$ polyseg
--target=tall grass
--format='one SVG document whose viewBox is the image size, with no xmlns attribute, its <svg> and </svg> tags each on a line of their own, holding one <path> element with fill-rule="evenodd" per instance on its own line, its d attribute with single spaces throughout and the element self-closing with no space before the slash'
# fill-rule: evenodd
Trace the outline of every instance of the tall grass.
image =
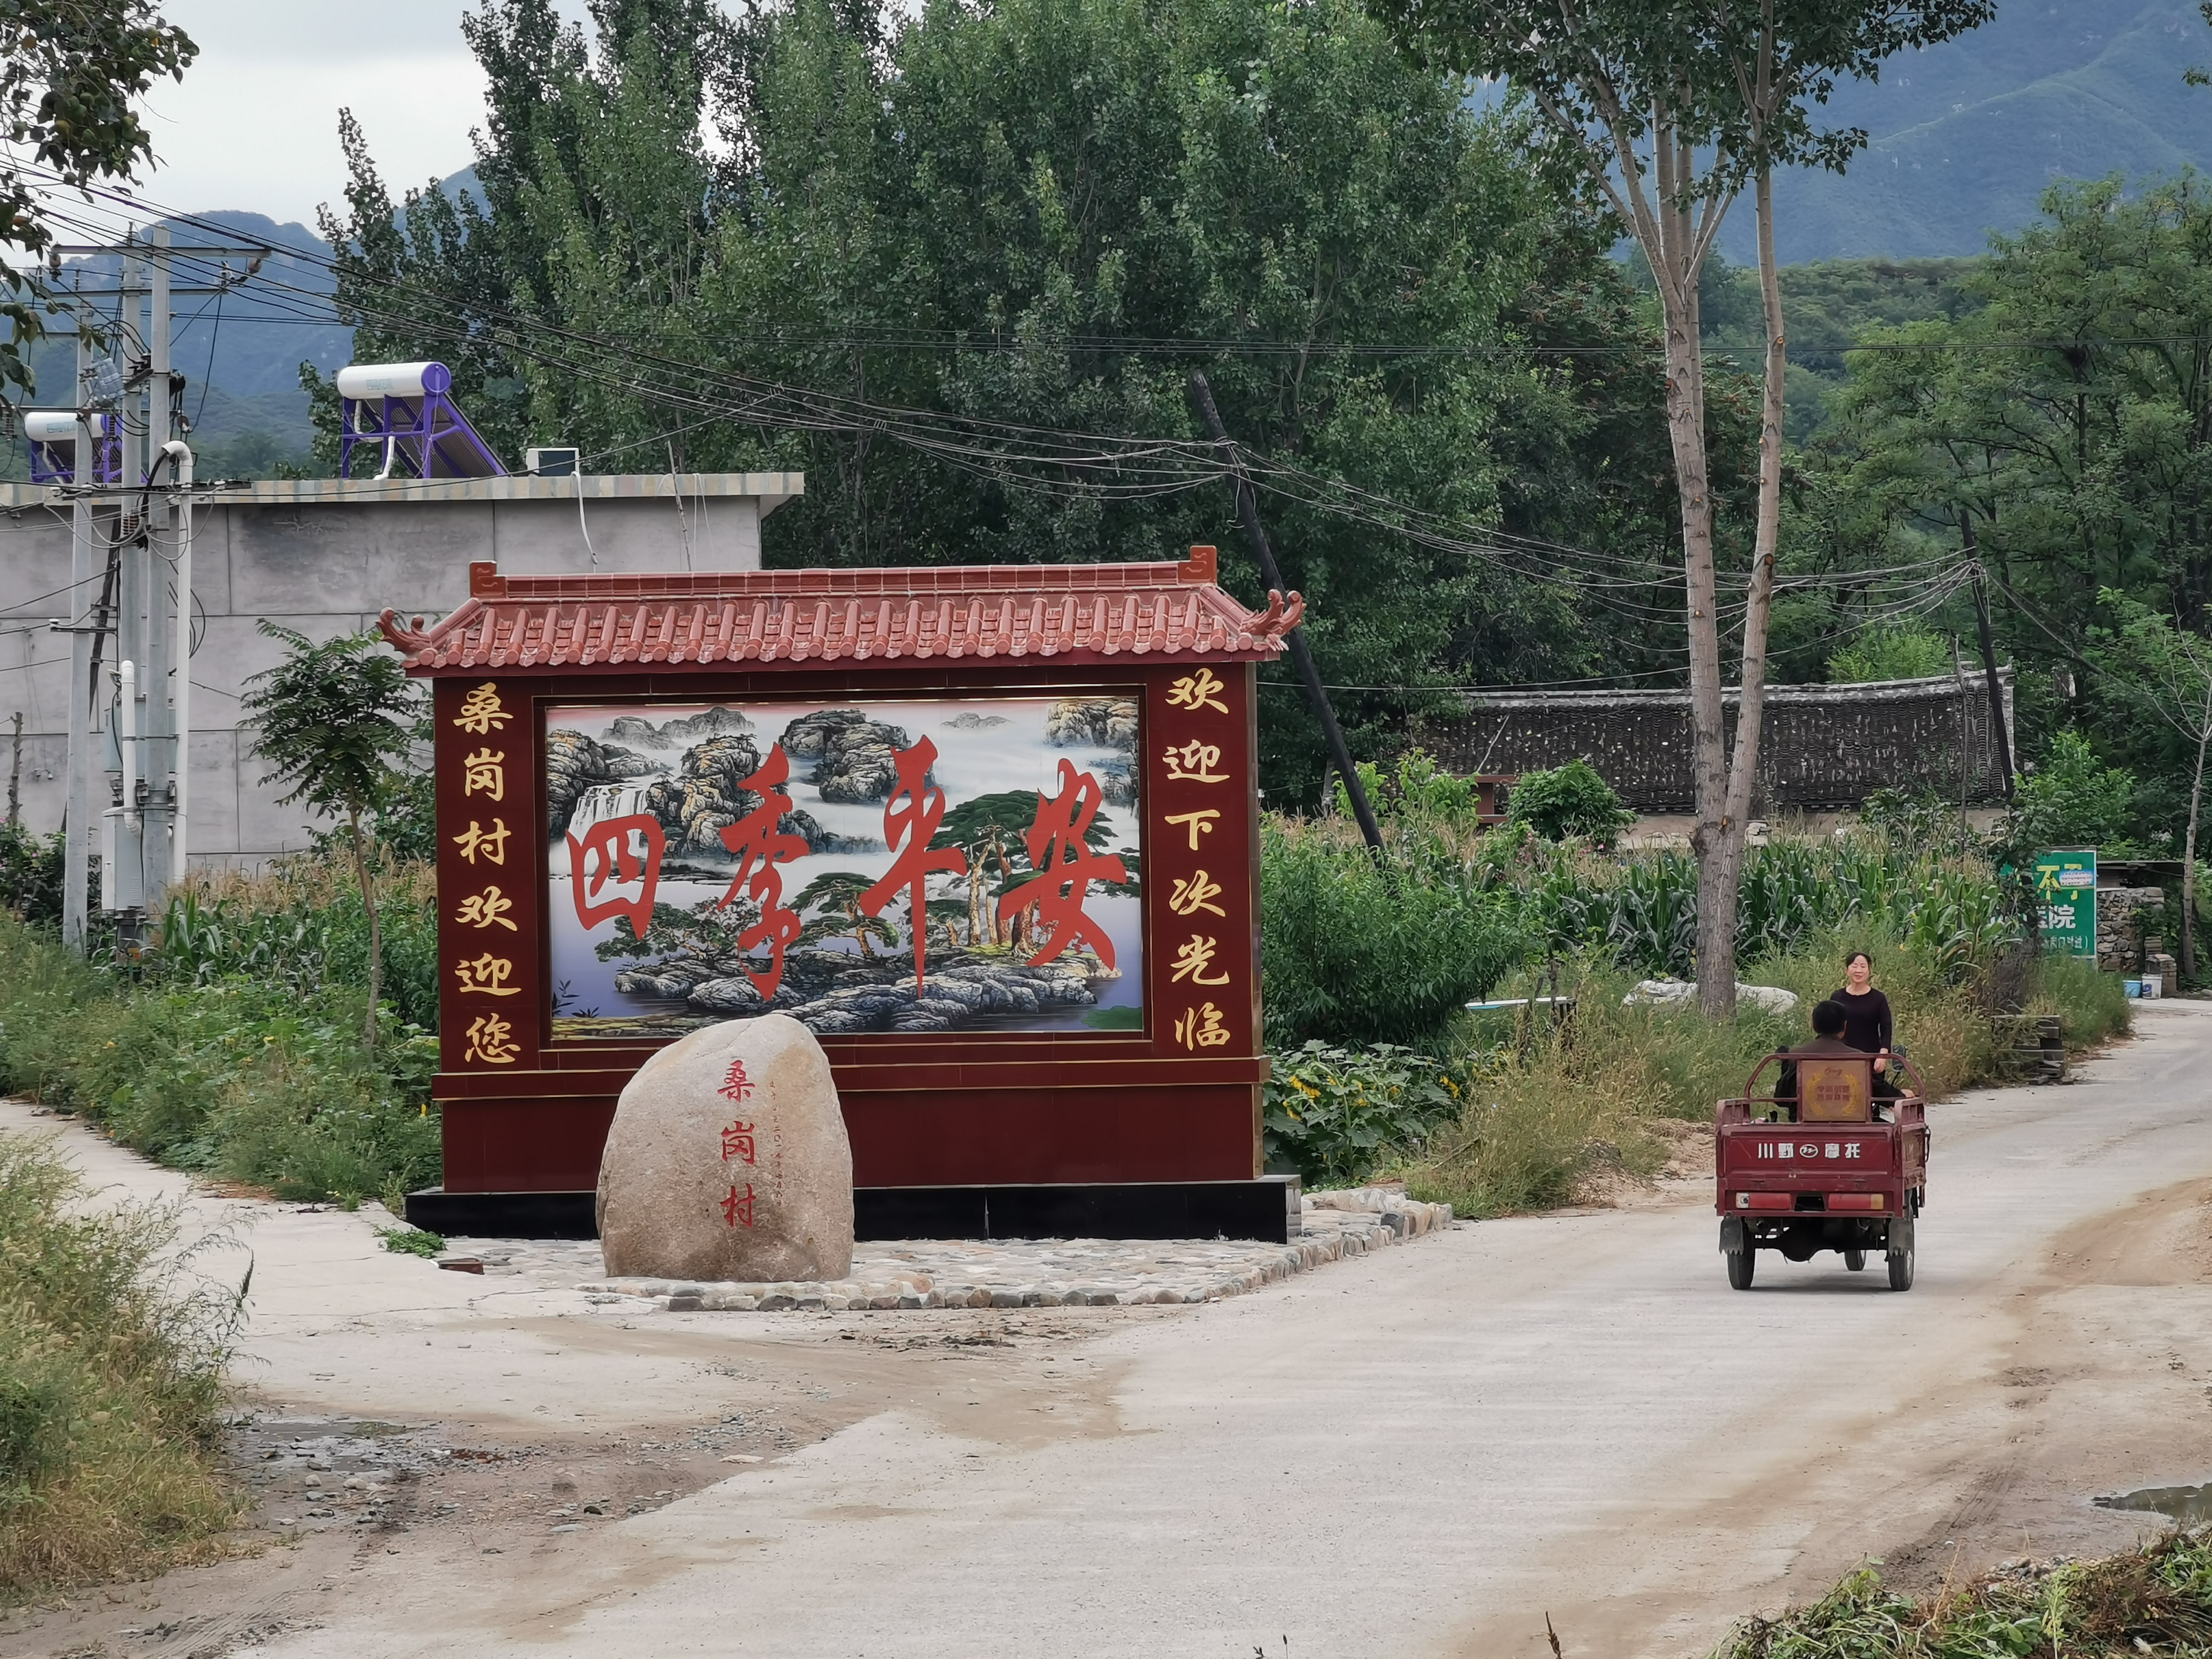
<svg viewBox="0 0 2212 1659">
<path fill-rule="evenodd" d="M 1589 954 L 1569 965 L 1559 983 L 1576 1005 L 1565 1022 L 1502 1014 L 1471 1018 L 1456 1032 L 1456 1047 L 1467 1055 L 1466 1108 L 1455 1120 L 1378 1160 L 1419 1197 L 1451 1202 L 1462 1213 L 1495 1215 L 1568 1203 L 1595 1176 L 1613 1170 L 1648 1175 L 1663 1149 L 1647 1127 L 1653 1117 L 1707 1122 L 1717 1099 L 1737 1093 L 1762 1056 L 1807 1037 L 1806 1011 L 1839 987 L 1845 951 L 1870 950 L 1903 1042 L 1933 1099 L 2002 1079 L 2005 1061 L 1972 974 L 1961 977 L 1945 942 L 1897 934 L 1871 922 L 1825 927 L 1802 934 L 1793 952 L 1761 963 L 1755 978 L 1798 994 L 1800 1008 L 1784 1016 L 1743 1002 L 1733 1021 L 1713 1022 L 1691 1006 L 1623 1002 L 1633 973 Z M 2126 1029 L 2128 1007 L 2112 976 L 2063 958 L 2027 963 L 2026 1011 L 2059 1013 L 2072 1046 L 2087 1046 Z"/>
<path fill-rule="evenodd" d="M 1846 1575 L 1820 1601 L 1774 1619 L 1753 1618 L 1740 1625 L 1717 1649 L 1713 1659 L 2007 1659 L 2032 1655 L 2042 1659 L 2108 1659 L 2108 1656 L 2148 1656 L 2149 1659 L 2195 1659 L 2212 1650 L 2212 1528 L 2179 1529 L 2124 1553 L 2098 1559 L 2016 1565 L 1917 1599 L 1889 1588 L 1872 1565 Z"/>
<path fill-rule="evenodd" d="M 236 1509 L 218 1466 L 224 1364 L 242 1298 L 195 1280 L 175 1206 L 88 1207 L 83 1183 L 42 1143 L 0 1135 L 0 1605 L 53 1588 L 127 1573 L 152 1571 L 214 1553 Z"/>
<path fill-rule="evenodd" d="M 191 972 L 156 970 L 137 981 L 76 959 L 46 933 L 0 916 L 0 1085 L 96 1121 L 118 1140 L 169 1164 L 231 1178 L 290 1198 L 357 1200 L 435 1182 L 439 1168 L 439 1121 L 428 1110 L 428 1084 L 436 1064 L 435 1039 L 410 1026 L 393 1026 L 372 1054 L 360 1044 L 362 992 L 325 975 L 318 981 L 270 970 L 198 980 Z"/>
</svg>

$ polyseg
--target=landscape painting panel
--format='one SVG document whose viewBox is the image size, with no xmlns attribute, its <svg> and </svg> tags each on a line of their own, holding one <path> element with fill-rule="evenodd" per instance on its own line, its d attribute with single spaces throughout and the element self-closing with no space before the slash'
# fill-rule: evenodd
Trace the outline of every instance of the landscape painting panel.
<svg viewBox="0 0 2212 1659">
<path fill-rule="evenodd" d="M 785 1012 L 821 1034 L 1142 1030 L 1143 1025 L 1137 699 L 1103 691 L 1085 696 L 555 706 L 547 712 L 548 876 L 556 1040 L 668 1036 L 725 1019 Z"/>
</svg>

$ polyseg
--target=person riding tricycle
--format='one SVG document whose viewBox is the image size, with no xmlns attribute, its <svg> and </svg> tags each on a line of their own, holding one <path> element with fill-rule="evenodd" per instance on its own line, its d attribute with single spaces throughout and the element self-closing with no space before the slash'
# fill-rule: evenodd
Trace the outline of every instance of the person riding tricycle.
<svg viewBox="0 0 2212 1659">
<path fill-rule="evenodd" d="M 1768 1055 L 1751 1074 L 1742 1097 L 1718 1103 L 1716 1135 L 1717 1206 L 1729 1282 L 1738 1291 L 1753 1288 L 1757 1251 L 1766 1249 L 1799 1263 L 1823 1250 L 1838 1250 L 1849 1271 L 1863 1270 L 1869 1251 L 1886 1255 L 1890 1289 L 1909 1291 L 1913 1281 L 1915 1221 L 1924 1195 L 1929 1137 L 1922 1081 L 1902 1052 L 1884 1042 L 1875 1054 L 1845 1042 L 1846 1010 L 1832 1000 L 1815 1006 L 1812 1042 Z M 1758 1086 L 1770 1067 L 1778 1067 L 1771 1092 L 1762 1095 Z"/>
</svg>

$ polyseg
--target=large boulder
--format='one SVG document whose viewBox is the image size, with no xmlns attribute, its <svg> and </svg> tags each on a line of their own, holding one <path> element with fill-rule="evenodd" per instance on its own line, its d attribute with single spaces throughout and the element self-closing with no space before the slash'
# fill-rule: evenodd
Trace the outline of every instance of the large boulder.
<svg viewBox="0 0 2212 1659">
<path fill-rule="evenodd" d="M 836 1280 L 850 1272 L 854 1237 L 851 1152 L 829 1063 L 811 1031 L 788 1016 L 772 1013 L 706 1026 L 657 1053 L 638 1071 L 622 1093 L 603 1156 L 596 1206 L 606 1271 L 611 1275 L 722 1281 Z"/>
</svg>

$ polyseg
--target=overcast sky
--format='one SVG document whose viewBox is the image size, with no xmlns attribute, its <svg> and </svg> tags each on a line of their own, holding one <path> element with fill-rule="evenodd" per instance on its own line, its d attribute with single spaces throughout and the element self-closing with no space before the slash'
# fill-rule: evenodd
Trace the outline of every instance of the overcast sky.
<svg viewBox="0 0 2212 1659">
<path fill-rule="evenodd" d="M 473 160 L 467 133 L 483 120 L 482 78 L 460 36 L 465 0 L 168 0 L 161 10 L 197 41 L 202 52 L 180 84 L 165 82 L 147 101 L 158 166 L 140 176 L 140 188 L 154 202 L 193 212 L 243 209 L 311 225 L 316 204 L 339 201 L 345 178 L 337 137 L 337 112 L 343 105 L 354 110 L 392 191 L 462 169 Z M 562 10 L 581 16 L 582 0 L 562 0 Z"/>
</svg>

